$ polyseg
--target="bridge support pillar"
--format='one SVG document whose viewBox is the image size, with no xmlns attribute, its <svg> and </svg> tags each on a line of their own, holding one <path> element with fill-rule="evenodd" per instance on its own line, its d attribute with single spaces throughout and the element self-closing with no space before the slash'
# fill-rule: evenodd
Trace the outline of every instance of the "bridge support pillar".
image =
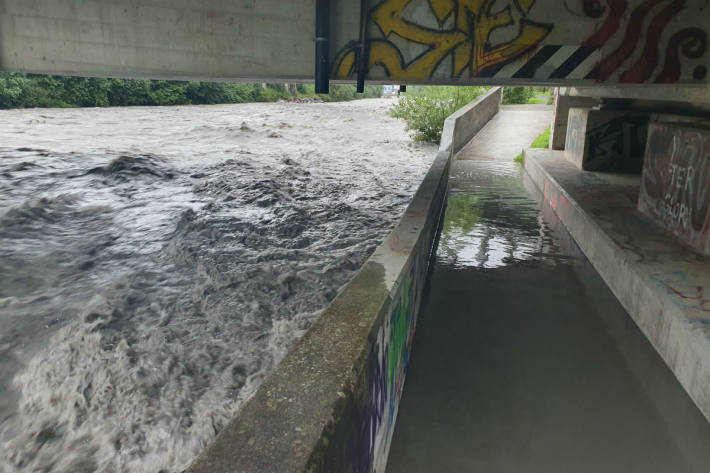
<svg viewBox="0 0 710 473">
<path fill-rule="evenodd" d="M 569 112 L 565 150 L 566 156 L 580 169 L 590 171 L 629 172 L 640 172 L 642 167 L 650 114 L 639 113 L 622 110 L 603 110 L 583 108 L 571 108 Z"/>
<path fill-rule="evenodd" d="M 581 107 L 590 108 L 599 105 L 601 101 L 599 98 L 582 96 L 570 96 L 557 93 L 555 100 L 553 119 L 551 125 L 550 148 L 556 150 L 561 150 L 565 149 L 565 141 L 567 132 L 568 116 L 570 109 L 574 107 Z"/>
</svg>

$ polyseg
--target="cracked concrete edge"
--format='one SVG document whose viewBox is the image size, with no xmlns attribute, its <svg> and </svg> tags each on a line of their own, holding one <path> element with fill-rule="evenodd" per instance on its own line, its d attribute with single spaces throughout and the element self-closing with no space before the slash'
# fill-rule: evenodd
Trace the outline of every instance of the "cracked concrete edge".
<svg viewBox="0 0 710 473">
<path fill-rule="evenodd" d="M 444 211 L 448 186 L 449 169 L 453 155 L 450 147 L 442 147 L 398 224 L 308 331 L 295 345 L 251 398 L 247 401 L 186 473 L 225 473 L 364 472 L 385 464 L 394 421 L 387 428 L 376 450 L 373 444 L 363 449 L 363 443 L 374 442 L 375 432 L 367 432 L 373 425 L 363 425 L 363 418 L 374 402 L 370 387 L 374 374 L 373 349 L 382 338 L 386 320 L 398 309 L 397 301 L 414 293 L 408 342 L 410 346 L 432 250 Z M 445 135 L 451 143 L 458 128 L 466 128 L 461 133 L 467 135 L 482 128 L 481 123 L 471 127 L 467 121 L 485 116 L 489 120 L 498 112 L 501 91 L 497 88 L 453 115 Z M 403 295 L 404 279 L 410 279 L 416 290 Z M 476 117 L 477 106 L 485 108 L 485 112 Z M 395 419 L 400 392 L 395 395 Z"/>
</svg>

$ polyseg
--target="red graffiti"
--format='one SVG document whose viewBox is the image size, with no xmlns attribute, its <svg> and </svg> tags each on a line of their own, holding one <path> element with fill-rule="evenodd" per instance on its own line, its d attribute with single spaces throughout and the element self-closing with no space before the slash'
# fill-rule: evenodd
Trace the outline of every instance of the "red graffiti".
<svg viewBox="0 0 710 473">
<path fill-rule="evenodd" d="M 612 36 L 616 33 L 619 28 L 622 17 L 628 6 L 627 0 L 605 0 L 609 8 L 609 12 L 604 22 L 599 29 L 582 43 L 582 46 L 592 49 L 597 49 L 604 45 L 608 40 Z M 600 17 L 603 12 L 599 7 L 599 2 L 584 0 L 584 11 L 587 16 L 594 18 Z"/>
<path fill-rule="evenodd" d="M 666 54 L 666 60 L 662 70 L 655 80 L 656 83 L 673 83 L 679 81 L 681 74 L 681 66 L 679 57 L 679 53 L 688 58 L 695 59 L 702 57 L 706 52 L 708 44 L 708 36 L 706 32 L 700 28 L 686 28 L 673 35 L 668 44 Z M 704 66 L 698 66 L 696 75 L 698 79 L 702 79 L 707 72 L 707 68 L 703 69 Z"/>
<path fill-rule="evenodd" d="M 649 79 L 657 64 L 659 55 L 658 46 L 662 34 L 670 20 L 678 14 L 682 8 L 684 2 L 681 0 L 675 0 L 654 17 L 648 29 L 646 40 L 646 45 L 640 59 L 624 73 L 620 76 L 620 82 L 631 83 L 636 83 L 643 82 Z"/>
<path fill-rule="evenodd" d="M 565 196 L 560 193 L 559 190 L 554 190 L 554 199 L 553 196 L 553 192 L 550 191 L 550 186 L 549 181 L 546 180 L 544 184 L 544 195 L 545 199 L 549 204 L 552 209 L 557 213 L 558 205 L 566 209 L 568 205 L 568 202 Z"/>
<path fill-rule="evenodd" d="M 592 18 L 605 18 L 599 27 L 585 40 L 581 43 L 587 54 L 596 49 L 602 49 L 604 57 L 585 78 L 601 81 L 609 80 L 613 75 L 620 73 L 619 83 L 639 83 L 653 81 L 652 77 L 660 62 L 665 58 L 662 70 L 654 80 L 658 83 L 672 83 L 681 79 L 681 68 L 680 55 L 690 59 L 698 59 L 706 53 L 708 40 L 704 27 L 685 28 L 671 36 L 665 51 L 661 51 L 661 44 L 669 35 L 667 31 L 675 19 L 688 3 L 684 0 L 648 0 L 641 2 L 629 13 L 629 0 L 580 0 L 585 16 Z M 692 78 L 699 81 L 705 80 L 708 74 L 707 64 L 697 64 L 692 71 Z M 611 51 L 604 51 L 605 45 L 624 28 L 622 41 Z M 634 63 L 627 67 L 627 60 L 634 57 Z"/>
<path fill-rule="evenodd" d="M 699 308 L 703 311 L 710 312 L 710 308 L 706 305 L 710 303 L 710 299 L 704 298 L 703 292 L 703 288 L 700 286 L 695 286 L 696 295 L 688 295 L 677 289 L 669 284 L 665 282 L 661 281 L 661 283 L 668 291 L 685 300 L 693 300 L 699 302 Z"/>
<path fill-rule="evenodd" d="M 661 0 L 650 0 L 637 7 L 632 13 L 630 19 L 627 25 L 626 33 L 622 43 L 618 48 L 605 58 L 601 62 L 592 73 L 600 80 L 607 80 L 632 54 L 642 36 L 642 29 L 644 20 L 647 15 Z"/>
</svg>

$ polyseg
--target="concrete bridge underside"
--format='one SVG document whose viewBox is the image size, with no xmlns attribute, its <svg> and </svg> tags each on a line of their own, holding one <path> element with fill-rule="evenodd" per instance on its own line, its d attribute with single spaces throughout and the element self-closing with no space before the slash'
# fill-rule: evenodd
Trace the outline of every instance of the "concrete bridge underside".
<svg viewBox="0 0 710 473">
<path fill-rule="evenodd" d="M 309 81 L 314 79 L 317 5 L 329 4 L 330 13 L 325 22 L 330 80 L 355 81 L 360 70 L 367 81 L 406 84 L 471 84 L 508 85 L 553 84 L 569 86 L 622 86 L 642 84 L 666 88 L 672 84 L 698 88 L 687 97 L 707 97 L 710 7 L 704 0 L 573 0 L 562 2 L 551 0 L 386 0 L 365 2 L 364 34 L 361 39 L 361 2 L 352 0 L 302 0 L 286 2 L 267 0 L 0 0 L 0 69 L 7 71 L 92 76 L 198 80 Z M 360 52 L 362 42 L 367 46 L 363 57 Z"/>
</svg>

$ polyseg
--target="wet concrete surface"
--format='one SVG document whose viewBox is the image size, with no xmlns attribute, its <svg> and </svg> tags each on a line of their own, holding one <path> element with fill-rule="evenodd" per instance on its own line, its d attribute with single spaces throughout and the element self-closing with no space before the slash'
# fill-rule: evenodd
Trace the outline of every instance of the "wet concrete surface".
<svg viewBox="0 0 710 473">
<path fill-rule="evenodd" d="M 419 320 L 389 459 L 387 473 L 448 472 L 605 473 L 710 472 L 710 427 L 675 378 L 548 209 L 540 209 L 532 189 L 526 190 L 523 171 L 513 160 L 518 142 L 544 130 L 544 111 L 528 111 L 508 109 L 508 117 L 518 125 L 505 131 L 505 111 L 462 152 L 452 169 L 448 207 L 428 292 Z M 495 136 L 506 141 L 499 151 L 470 153 L 487 147 L 485 136 Z"/>
</svg>

